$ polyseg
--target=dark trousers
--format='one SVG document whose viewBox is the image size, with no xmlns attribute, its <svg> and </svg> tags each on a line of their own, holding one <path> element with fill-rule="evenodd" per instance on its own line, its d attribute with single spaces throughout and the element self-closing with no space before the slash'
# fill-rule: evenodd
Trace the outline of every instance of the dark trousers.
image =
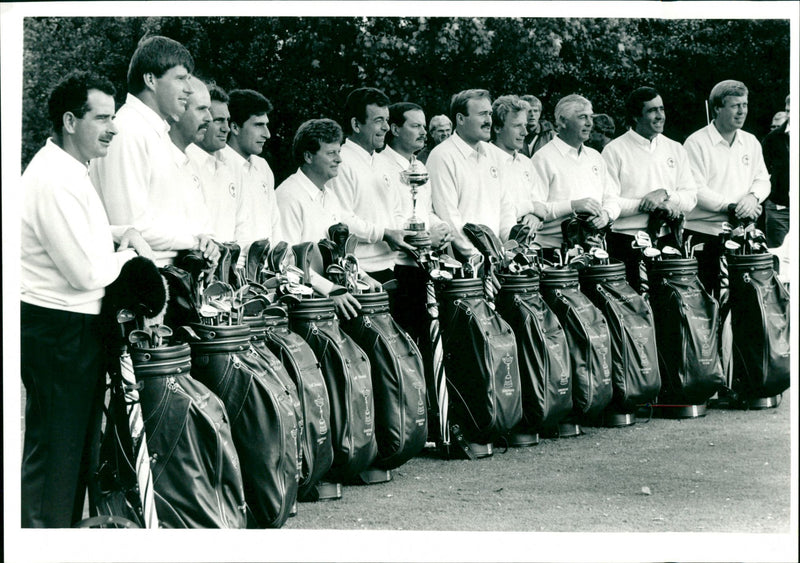
<svg viewBox="0 0 800 563">
<path fill-rule="evenodd" d="M 720 295 L 720 257 L 722 253 L 722 247 L 719 235 L 711 235 L 686 229 L 684 233 L 684 241 L 691 235 L 691 246 L 695 246 L 701 243 L 705 243 L 703 250 L 699 250 L 694 254 L 698 262 L 698 278 L 708 293 L 718 299 Z"/>
<path fill-rule="evenodd" d="M 611 232 L 606 235 L 606 239 L 609 255 L 612 259 L 625 263 L 626 279 L 633 289 L 641 293 L 641 284 L 639 267 L 641 256 L 641 251 L 631 246 L 635 236 L 621 233 Z"/>
<path fill-rule="evenodd" d="M 777 248 L 782 244 L 789 230 L 789 220 L 790 211 L 788 207 L 784 209 L 777 209 L 775 204 L 768 200 L 764 204 L 765 229 L 764 229 L 768 248 Z"/>
<path fill-rule="evenodd" d="M 45 308 L 21 303 L 21 376 L 26 389 L 25 430 L 21 476 L 21 527 L 41 527 L 56 528 L 69 527 L 82 518 L 88 476 L 93 469 L 92 452 L 99 440 L 100 407 L 103 395 L 103 368 L 101 346 L 96 316 Z"/>
</svg>

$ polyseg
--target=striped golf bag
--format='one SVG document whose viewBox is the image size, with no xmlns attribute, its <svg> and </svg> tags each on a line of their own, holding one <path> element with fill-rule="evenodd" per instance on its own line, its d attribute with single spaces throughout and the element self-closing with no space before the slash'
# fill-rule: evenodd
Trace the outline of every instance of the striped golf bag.
<svg viewBox="0 0 800 563">
<path fill-rule="evenodd" d="M 145 425 L 159 526 L 170 528 L 246 528 L 246 507 L 239 458 L 234 446 L 229 418 L 222 401 L 203 384 L 189 376 L 191 365 L 191 351 L 188 343 L 174 346 L 132 350 L 132 357 L 136 378 L 140 384 L 139 395 Z"/>
<path fill-rule="evenodd" d="M 222 399 L 230 416 L 233 438 L 240 459 L 246 499 L 252 519 L 248 527 L 280 527 L 290 515 L 296 500 L 298 484 L 298 423 L 295 412 L 295 402 L 282 383 L 265 370 L 258 355 L 250 344 L 250 328 L 246 325 L 212 325 L 192 324 L 191 328 L 197 338 L 190 342 L 192 353 L 192 376 L 206 385 Z"/>
<path fill-rule="evenodd" d="M 368 356 L 371 368 L 375 408 L 375 430 L 378 452 L 374 465 L 379 468 L 389 470 L 400 466 L 421 451 L 425 444 L 427 433 L 427 409 L 422 357 L 412 339 L 395 321 L 389 313 L 389 297 L 386 292 L 355 295 L 362 307 L 356 318 L 341 323 L 342 328 Z"/>
<path fill-rule="evenodd" d="M 570 356 L 565 333 L 558 319 L 539 294 L 539 275 L 530 276 L 514 275 L 500 275 L 502 285 L 496 297 L 497 312 L 511 325 L 516 337 L 521 384 L 523 417 L 521 424 L 515 430 L 526 432 L 554 426 L 571 412 L 573 407 Z"/>
<path fill-rule="evenodd" d="M 728 255 L 730 292 L 723 316 L 729 313 L 732 319 L 733 343 L 733 389 L 741 399 L 752 399 L 772 397 L 784 392 L 790 385 L 789 298 L 787 290 L 777 278 L 773 268 L 772 254 Z"/>
<path fill-rule="evenodd" d="M 673 403 L 683 405 L 696 405 L 704 403 L 725 384 L 718 347 L 719 308 L 716 300 L 707 293 L 697 277 L 697 261 L 693 258 L 654 261 L 649 268 L 650 290 L 650 301 L 654 316 L 662 387 L 659 397 L 659 403 Z"/>
<path fill-rule="evenodd" d="M 565 332 L 569 347 L 572 370 L 572 388 L 573 414 L 583 423 L 594 423 L 599 421 L 600 416 L 612 399 L 613 362 L 611 356 L 611 340 L 607 322 L 598 308 L 580 291 L 577 271 L 569 269 L 544 268 L 541 273 L 540 290 L 545 302 L 559 319 Z"/>
<path fill-rule="evenodd" d="M 612 378 L 613 396 L 610 407 L 620 413 L 634 413 L 638 405 L 654 402 L 661 388 L 653 313 L 646 301 L 626 281 L 625 264 L 619 263 L 593 265 L 582 270 L 579 275 L 582 292 L 603 312 L 609 328 L 611 339 Z"/>
<path fill-rule="evenodd" d="M 378 454 L 375 432 L 375 410 L 369 360 L 366 355 L 351 338 L 342 331 L 335 314 L 333 302 L 330 298 L 303 299 L 289 310 L 289 327 L 308 343 L 319 361 L 329 395 L 330 407 L 331 436 L 333 447 L 333 463 L 325 479 L 335 482 L 354 482 L 370 465 Z"/>
<path fill-rule="evenodd" d="M 522 419 L 522 404 L 515 335 L 509 325 L 488 304 L 484 297 L 483 280 L 476 278 L 452 279 L 437 290 L 441 304 L 440 316 L 449 401 L 449 419 L 460 426 L 466 439 L 475 444 L 489 444 L 510 434 L 512 430 Z"/>
</svg>

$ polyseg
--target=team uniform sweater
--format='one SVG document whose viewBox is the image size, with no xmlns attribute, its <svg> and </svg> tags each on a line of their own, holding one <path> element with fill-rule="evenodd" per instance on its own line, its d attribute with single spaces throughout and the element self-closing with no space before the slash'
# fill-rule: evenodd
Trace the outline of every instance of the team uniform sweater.
<svg viewBox="0 0 800 563">
<path fill-rule="evenodd" d="M 533 202 L 544 202 L 546 198 L 546 191 L 542 185 L 530 158 L 517 151 L 510 154 L 494 144 L 488 144 L 489 150 L 498 162 L 498 169 L 502 185 L 508 191 L 509 197 L 514 207 L 514 217 L 518 221 L 525 215 L 534 211 Z"/>
<path fill-rule="evenodd" d="M 91 315 L 99 314 L 105 287 L 116 279 L 123 264 L 137 255 L 133 249 L 114 252 L 114 239 L 118 240 L 129 226 L 111 227 L 101 202 L 89 178 L 87 167 L 49 140 L 45 146 L 38 151 L 22 175 L 21 252 L 21 301 L 38 306 Z"/>
<path fill-rule="evenodd" d="M 686 228 L 699 232 L 717 236 L 722 230 L 721 223 L 727 221 L 727 206 L 732 203 L 736 203 L 749 193 L 753 193 L 759 202 L 763 202 L 770 194 L 770 178 L 764 162 L 761 146 L 755 136 L 742 130 L 737 130 L 731 146 L 721 137 L 713 122 L 689 136 L 684 144 L 687 151 L 697 187 L 697 206 L 688 214 Z"/>
<path fill-rule="evenodd" d="M 238 185 L 232 170 L 227 164 L 222 149 L 212 154 L 207 152 L 195 144 L 190 144 L 185 151 L 195 173 L 199 178 L 205 205 L 210 215 L 211 229 L 217 239 L 222 242 L 230 242 L 238 240 L 240 232 L 243 228 L 244 212 L 242 203 L 241 190 Z"/>
</svg>

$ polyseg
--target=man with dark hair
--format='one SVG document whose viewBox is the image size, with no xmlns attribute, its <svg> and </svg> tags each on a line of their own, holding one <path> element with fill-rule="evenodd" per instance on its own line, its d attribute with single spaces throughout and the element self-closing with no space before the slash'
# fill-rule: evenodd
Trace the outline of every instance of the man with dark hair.
<svg viewBox="0 0 800 563">
<path fill-rule="evenodd" d="M 769 133 L 762 142 L 763 154 L 766 167 L 771 176 L 771 191 L 768 199 L 764 202 L 765 224 L 765 232 L 767 243 L 770 248 L 780 247 L 789 231 L 789 204 L 790 198 L 789 181 L 790 177 L 789 168 L 789 100 L 788 94 L 785 99 L 785 107 L 786 119 L 780 126 Z"/>
<path fill-rule="evenodd" d="M 708 291 L 719 296 L 720 274 L 719 260 L 722 250 L 720 238 L 722 223 L 728 220 L 728 206 L 734 204 L 736 218 L 756 220 L 761 211 L 761 204 L 770 193 L 770 180 L 764 161 L 761 146 L 755 136 L 742 130 L 748 112 L 748 90 L 743 83 L 733 80 L 724 80 L 712 88 L 709 98 L 713 118 L 711 123 L 689 136 L 683 145 L 688 153 L 697 187 L 697 206 L 687 215 L 686 234 L 693 235 L 694 244 L 704 243 L 704 249 L 697 254 L 700 281 Z"/>
<path fill-rule="evenodd" d="M 615 124 L 613 119 L 606 114 L 601 113 L 593 115 L 593 126 L 590 134 L 590 138 L 585 144 L 599 152 L 602 152 L 604 148 L 612 139 L 615 133 Z"/>
<path fill-rule="evenodd" d="M 120 132 L 105 158 L 95 159 L 90 169 L 91 177 L 102 199 L 112 225 L 128 224 L 138 228 L 153 249 L 168 252 L 160 257 L 169 260 L 177 250 L 198 249 L 212 262 L 218 259 L 219 251 L 209 234 L 197 230 L 191 207 L 187 203 L 193 198 L 183 191 L 175 177 L 180 174 L 180 161 L 169 135 L 170 126 L 185 112 L 188 98 L 192 91 L 189 80 L 194 65 L 191 55 L 180 43 L 166 37 L 155 36 L 142 39 L 133 54 L 128 73 L 128 92 L 125 103 L 117 113 L 116 124 Z"/>
<path fill-rule="evenodd" d="M 527 224 L 534 232 L 540 228 L 547 212 L 545 205 L 546 193 L 533 167 L 531 159 L 521 153 L 526 135 L 526 124 L 529 108 L 528 103 L 513 95 L 507 95 L 497 98 L 492 105 L 492 143 L 488 146 L 497 161 L 501 183 L 507 191 L 514 208 L 514 216 L 517 222 Z"/>
<path fill-rule="evenodd" d="M 663 135 L 666 115 L 662 98 L 653 87 L 640 87 L 633 91 L 626 100 L 626 114 L 630 129 L 607 145 L 602 154 L 611 175 L 616 178 L 620 186 L 620 192 L 616 200 L 620 209 L 620 214 L 607 238 L 610 255 L 625 263 L 627 279 L 635 289 L 640 290 L 639 267 L 640 253 L 630 245 L 638 231 L 647 231 L 650 214 L 658 209 L 662 210 L 672 217 L 691 211 L 696 203 L 696 188 L 687 154 L 683 146 Z"/>
<path fill-rule="evenodd" d="M 497 163 L 489 151 L 488 142 L 491 137 L 492 115 L 491 99 L 488 90 L 470 89 L 455 94 L 451 100 L 451 118 L 455 124 L 455 133 L 432 150 L 427 163 L 432 187 L 432 198 L 434 209 L 439 216 L 450 224 L 453 234 L 453 248 L 458 251 L 460 259 L 464 259 L 478 252 L 463 233 L 463 226 L 467 223 L 485 224 L 501 239 L 506 239 L 515 222 L 514 208 L 499 178 Z"/>
<path fill-rule="evenodd" d="M 255 240 L 268 239 L 274 246 L 281 238 L 275 190 L 274 175 L 266 160 L 260 156 L 266 142 L 270 137 L 268 113 L 273 109 L 271 102 L 261 94 L 253 90 L 233 90 L 229 93 L 230 133 L 227 146 L 223 151 L 222 155 L 233 171 L 237 186 L 241 191 L 241 206 L 243 213 L 241 220 L 237 220 L 237 239 L 242 249 L 241 257 L 246 256 L 247 246 Z"/>
<path fill-rule="evenodd" d="M 340 151 L 343 134 L 340 125 L 331 119 L 313 119 L 303 123 L 298 129 L 293 140 L 292 156 L 299 169 L 277 187 L 276 196 L 281 219 L 281 231 L 286 241 L 292 246 L 302 242 L 317 242 L 328 237 L 328 226 L 344 221 L 346 216 L 334 192 L 330 189 L 329 181 L 337 176 L 341 160 Z M 345 319 L 355 318 L 360 307 L 358 300 L 349 293 L 331 296 L 338 312 Z M 329 295 L 335 286 L 312 271 L 310 283 L 315 290 L 322 295 Z"/>
<path fill-rule="evenodd" d="M 241 228 L 243 214 L 241 193 L 231 168 L 227 163 L 223 150 L 227 145 L 227 141 L 230 130 L 230 114 L 228 108 L 229 97 L 225 91 L 213 84 L 208 84 L 208 88 L 210 104 L 209 111 L 211 119 L 206 128 L 202 138 L 187 146 L 186 153 L 200 181 L 205 203 L 211 217 L 212 230 L 218 241 L 229 242 L 238 240 L 237 227 Z"/>
<path fill-rule="evenodd" d="M 341 162 L 337 176 L 331 180 L 331 185 L 348 217 L 345 221 L 349 225 L 350 232 L 358 236 L 361 242 L 356 248 L 356 255 L 365 271 L 382 283 L 394 278 L 393 269 L 397 249 L 413 249 L 403 238 L 408 233 L 402 229 L 403 218 L 400 200 L 396 191 L 392 189 L 389 174 L 376 152 L 384 147 L 386 134 L 388 130 L 389 100 L 381 90 L 367 87 L 353 90 L 347 97 L 345 105 L 345 129 L 349 134 L 341 149 Z"/>
<path fill-rule="evenodd" d="M 541 119 L 542 111 L 542 103 L 536 96 L 528 94 L 520 97 L 523 101 L 527 102 L 530 106 L 527 113 L 527 134 L 521 152 L 528 157 L 532 157 L 534 153 L 541 148 L 555 136 L 555 131 L 551 123 L 545 120 Z"/>
<path fill-rule="evenodd" d="M 22 467 L 21 510 L 23 527 L 69 527 L 82 518 L 87 477 L 91 474 L 89 450 L 99 438 L 99 428 L 95 423 L 103 397 L 102 344 L 97 320 L 106 286 L 116 279 L 124 263 L 139 254 L 152 258 L 152 251 L 138 232 L 126 226 L 110 226 L 101 202 L 88 177 L 87 166 L 92 159 L 105 156 L 116 133 L 114 89 L 109 81 L 86 72 L 71 73 L 50 94 L 48 109 L 54 132 L 43 148 L 39 150 L 22 175 L 21 258 L 21 376 L 26 389 L 25 432 Z"/>
</svg>

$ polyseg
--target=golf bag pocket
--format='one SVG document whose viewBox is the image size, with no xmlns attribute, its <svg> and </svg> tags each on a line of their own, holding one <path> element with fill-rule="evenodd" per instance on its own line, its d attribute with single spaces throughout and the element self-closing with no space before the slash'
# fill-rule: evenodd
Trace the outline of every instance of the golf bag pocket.
<svg viewBox="0 0 800 563">
<path fill-rule="evenodd" d="M 729 301 L 733 333 L 733 389 L 744 398 L 765 398 L 780 394 L 788 388 L 790 383 L 789 308 L 789 294 L 775 274 L 771 254 L 728 255 L 730 280 Z"/>
<path fill-rule="evenodd" d="M 612 405 L 618 412 L 633 413 L 638 405 L 654 402 L 661 388 L 653 313 L 646 301 L 626 281 L 624 263 L 618 263 L 595 265 L 580 271 L 580 282 L 582 291 L 604 315 L 608 325 L 611 339 L 612 377 L 613 394 Z"/>
<path fill-rule="evenodd" d="M 265 316 L 264 320 L 266 328 L 265 343 L 271 352 L 280 360 L 297 389 L 302 411 L 303 428 L 302 441 L 302 468 L 297 498 L 302 501 L 315 501 L 317 493 L 316 485 L 329 470 L 333 461 L 333 449 L 330 431 L 330 403 L 327 387 L 317 359 L 307 342 L 295 333 L 289 330 L 287 316 Z"/>
<path fill-rule="evenodd" d="M 613 363 L 610 356 L 611 348 L 610 335 L 607 323 L 599 309 L 580 291 L 577 271 L 569 269 L 544 268 L 541 275 L 540 287 L 542 296 L 547 304 L 559 319 L 565 332 L 570 352 L 572 371 L 572 385 L 573 413 L 587 422 L 592 422 L 598 419 L 602 412 L 610 403 L 613 393 L 612 383 Z"/>
<path fill-rule="evenodd" d="M 280 527 L 289 516 L 296 499 L 298 483 L 297 458 L 297 440 L 298 426 L 292 399 L 278 382 L 270 378 L 260 364 L 260 360 L 250 344 L 250 328 L 246 325 L 209 325 L 195 324 L 190 327 L 199 339 L 191 341 L 192 357 L 192 375 L 205 384 L 221 398 L 230 416 L 234 442 L 240 458 L 246 498 L 252 519 L 250 527 L 269 528 Z"/>
<path fill-rule="evenodd" d="M 511 325 L 516 337 L 522 393 L 523 425 L 525 429 L 535 430 L 555 425 L 570 413 L 573 407 L 571 383 L 571 368 L 568 345 L 565 333 L 558 319 L 543 300 L 539 292 L 539 275 L 532 276 L 502 275 L 500 279 L 502 285 L 496 299 L 497 312 Z"/>
<path fill-rule="evenodd" d="M 333 300 L 326 298 L 314 299 L 304 299 L 292 306 L 289 313 L 289 327 L 308 343 L 320 363 L 329 396 L 333 462 L 326 479 L 336 482 L 355 482 L 360 473 L 368 468 L 378 454 L 375 432 L 375 411 L 369 359 L 355 342 L 341 330 L 334 311 Z"/>
<path fill-rule="evenodd" d="M 191 365 L 191 350 L 187 344 L 157 348 L 132 350 L 132 360 L 136 376 L 141 385 L 139 396 L 146 433 L 157 513 L 160 527 L 173 528 L 242 528 L 246 527 L 245 498 L 238 454 L 234 446 L 229 418 L 222 401 L 203 384 L 189 376 Z"/>
<path fill-rule="evenodd" d="M 660 402 L 668 401 L 683 404 L 702 404 L 726 384 L 720 361 L 718 342 L 719 308 L 717 301 L 705 291 L 697 276 L 697 261 L 693 258 L 654 261 L 650 268 L 650 298 L 654 316 L 662 387 Z"/>
<path fill-rule="evenodd" d="M 421 451 L 425 444 L 427 433 L 427 414 L 425 384 L 421 354 L 409 335 L 398 325 L 389 313 L 389 298 L 386 292 L 355 295 L 361 305 L 359 317 L 343 322 L 341 327 L 367 355 L 370 361 L 375 408 L 375 430 L 378 452 L 374 465 L 379 468 L 388 470 L 398 467 Z"/>
<path fill-rule="evenodd" d="M 476 278 L 453 279 L 440 288 L 442 339 L 449 397 L 449 417 L 455 423 L 459 424 L 465 436 L 470 442 L 486 444 L 508 435 L 522 419 L 522 397 L 515 336 L 511 328 L 488 304 L 483 296 L 483 281 Z"/>
</svg>

